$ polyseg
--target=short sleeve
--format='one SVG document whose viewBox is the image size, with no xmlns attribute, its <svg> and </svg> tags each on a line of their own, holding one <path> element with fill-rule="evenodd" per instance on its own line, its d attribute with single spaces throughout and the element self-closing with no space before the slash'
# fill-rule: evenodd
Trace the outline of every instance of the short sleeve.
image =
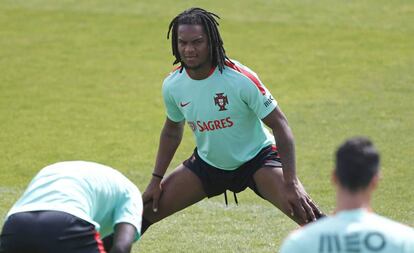
<svg viewBox="0 0 414 253">
<path fill-rule="evenodd" d="M 143 209 L 143 205 L 142 201 L 141 194 L 137 188 L 131 183 L 128 191 L 124 193 L 124 195 L 119 200 L 118 205 L 114 213 L 114 222 L 113 226 L 120 223 L 128 223 L 134 226 L 137 230 L 137 234 L 135 240 L 139 240 L 141 233 L 141 229 Z"/>
<path fill-rule="evenodd" d="M 175 122 L 180 122 L 184 120 L 184 116 L 178 107 L 177 104 L 171 95 L 168 83 L 167 81 L 164 81 L 162 88 L 162 92 L 165 108 L 166 106 L 166 111 L 167 117 L 171 120 Z"/>
<path fill-rule="evenodd" d="M 269 91 L 261 82 L 255 74 L 256 80 L 248 79 L 246 77 L 246 82 L 242 88 L 241 92 L 241 96 L 243 100 L 256 114 L 258 118 L 262 119 L 268 115 L 272 111 L 276 108 L 277 102 Z"/>
</svg>

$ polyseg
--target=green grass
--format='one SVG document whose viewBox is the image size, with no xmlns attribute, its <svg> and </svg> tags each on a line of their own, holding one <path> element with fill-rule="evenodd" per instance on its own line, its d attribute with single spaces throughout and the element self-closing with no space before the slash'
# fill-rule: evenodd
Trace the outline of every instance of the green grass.
<svg viewBox="0 0 414 253">
<path fill-rule="evenodd" d="M 305 0 L 283 1 L 174 1 L 102 1 L 0 0 L 0 216 L 4 216 L 39 168 L 56 161 L 77 159 L 97 161 L 117 168 L 134 181 L 143 192 L 150 177 L 160 134 L 165 115 L 161 95 L 161 82 L 172 67 L 170 42 L 166 40 L 167 27 L 172 17 L 187 7 L 198 5 L 221 15 L 221 31 L 228 55 L 255 70 L 277 99 L 288 118 L 296 139 L 298 174 L 313 197 L 326 212 L 332 212 L 334 205 L 334 193 L 329 181 L 333 151 L 344 138 L 356 135 L 369 135 L 382 152 L 383 179 L 373 201 L 373 210 L 414 227 L 414 193 L 410 185 L 414 179 L 414 145 L 414 2 L 375 0 L 367 1 L 309 1 Z M 239 195 L 240 206 L 224 207 L 222 196 L 203 201 L 163 221 L 151 228 L 134 247 L 134 252 L 276 252 L 283 238 L 296 226 L 276 209 L 247 190 Z M 190 154 L 194 144 L 190 131 L 186 128 L 185 137 L 171 166 L 172 169 Z"/>
</svg>

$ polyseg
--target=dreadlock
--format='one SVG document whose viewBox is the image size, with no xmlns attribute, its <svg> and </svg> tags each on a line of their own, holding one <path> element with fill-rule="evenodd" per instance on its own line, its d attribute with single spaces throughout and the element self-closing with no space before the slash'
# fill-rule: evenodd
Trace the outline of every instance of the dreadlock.
<svg viewBox="0 0 414 253">
<path fill-rule="evenodd" d="M 219 24 L 215 18 L 220 19 L 218 15 L 207 11 L 201 8 L 190 8 L 181 13 L 172 20 L 169 26 L 167 37 L 168 40 L 171 32 L 172 38 L 172 53 L 176 58 L 173 64 L 182 63 L 181 58 L 178 51 L 178 37 L 177 33 L 179 24 L 196 25 L 202 25 L 208 37 L 209 47 L 209 55 L 212 62 L 213 66 L 218 66 L 220 72 L 222 72 L 225 66 L 226 59 L 229 60 L 225 53 L 222 40 L 218 28 Z"/>
</svg>

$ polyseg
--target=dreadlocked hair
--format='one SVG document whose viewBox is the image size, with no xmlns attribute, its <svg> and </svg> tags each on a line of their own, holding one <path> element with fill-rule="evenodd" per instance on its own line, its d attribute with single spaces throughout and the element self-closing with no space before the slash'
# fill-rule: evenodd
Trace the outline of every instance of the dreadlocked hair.
<svg viewBox="0 0 414 253">
<path fill-rule="evenodd" d="M 167 35 L 167 40 L 172 34 L 172 53 L 176 58 L 173 64 L 182 63 L 181 58 L 178 51 L 178 37 L 177 33 L 179 25 L 183 24 L 190 25 L 202 25 L 208 37 L 209 47 L 209 55 L 212 62 L 213 66 L 218 66 L 220 72 L 222 72 L 225 66 L 225 61 L 230 59 L 226 56 L 221 37 L 218 28 L 219 24 L 216 19 L 221 19 L 218 15 L 200 8 L 195 7 L 186 10 L 175 17 L 170 23 Z M 182 67 L 180 71 L 182 71 Z"/>
</svg>

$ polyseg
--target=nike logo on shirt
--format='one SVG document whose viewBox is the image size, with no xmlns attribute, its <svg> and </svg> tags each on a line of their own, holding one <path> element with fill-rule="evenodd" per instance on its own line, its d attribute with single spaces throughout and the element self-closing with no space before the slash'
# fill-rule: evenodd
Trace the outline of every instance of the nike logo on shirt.
<svg viewBox="0 0 414 253">
<path fill-rule="evenodd" d="M 180 106 L 183 107 L 184 107 L 191 103 L 192 102 L 188 102 L 186 103 L 180 102 Z"/>
</svg>

